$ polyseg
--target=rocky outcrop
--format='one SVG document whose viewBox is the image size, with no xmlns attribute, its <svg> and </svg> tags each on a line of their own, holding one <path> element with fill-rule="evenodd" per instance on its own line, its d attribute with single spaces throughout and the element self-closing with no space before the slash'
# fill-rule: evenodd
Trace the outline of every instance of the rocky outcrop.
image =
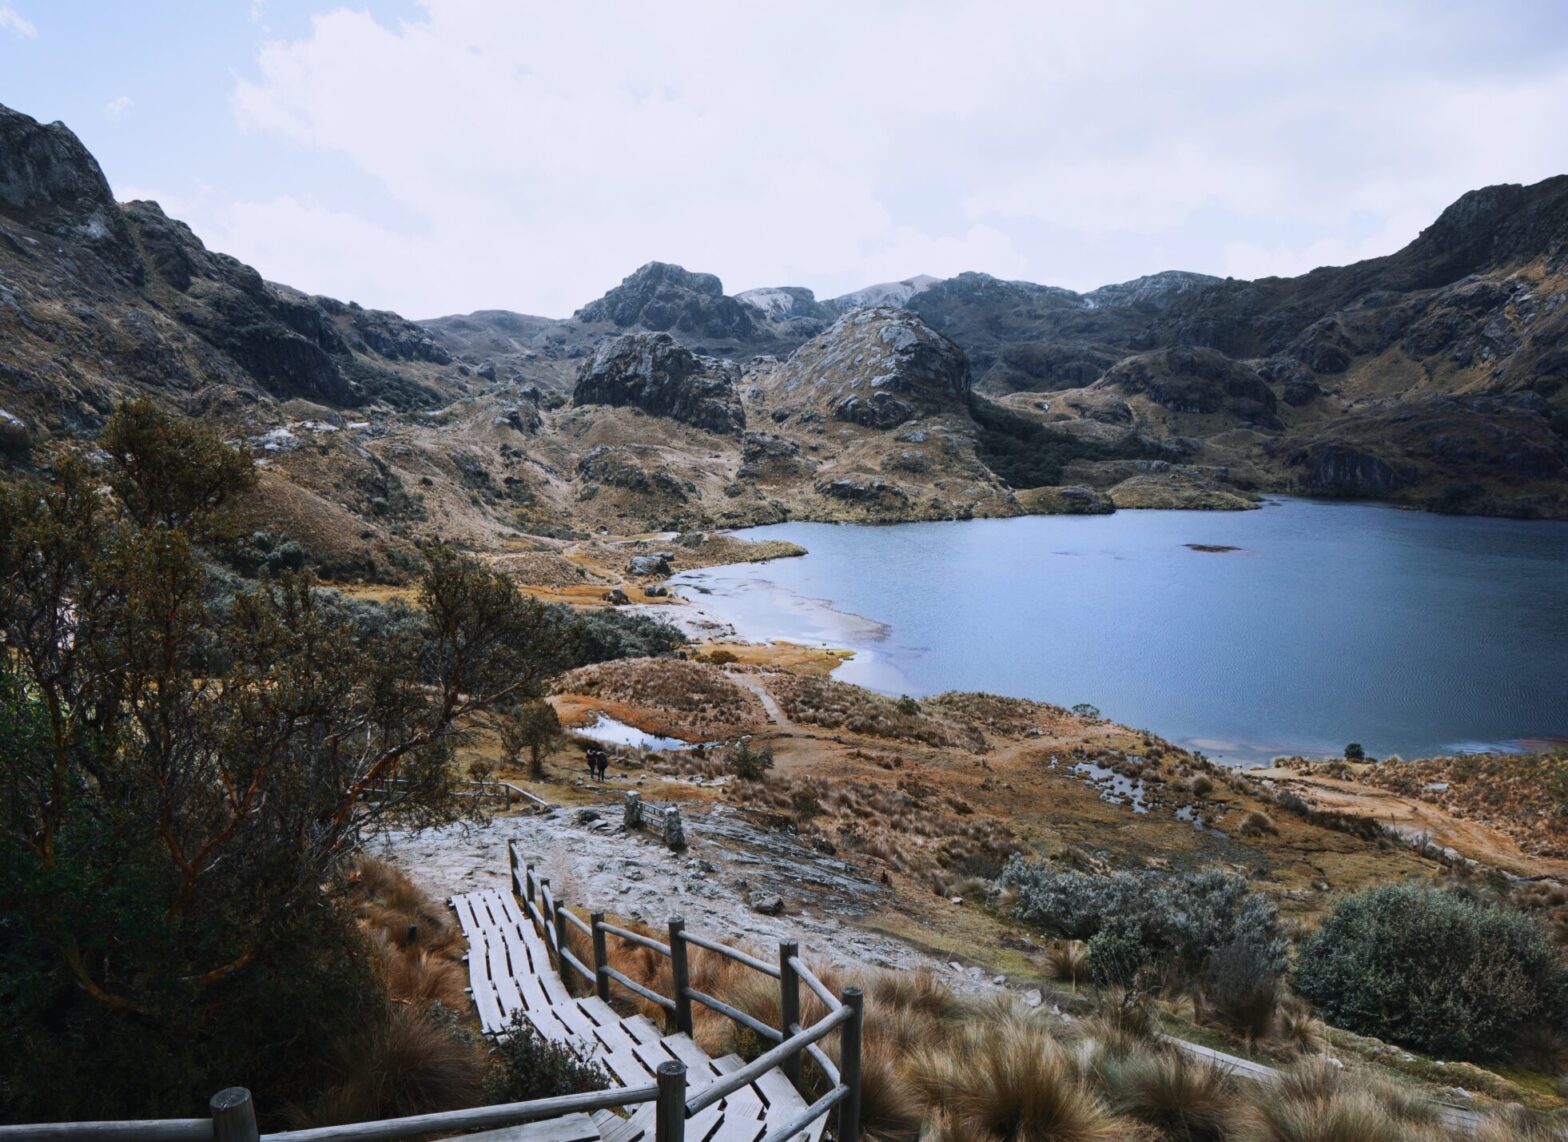
<svg viewBox="0 0 1568 1142">
<path fill-rule="evenodd" d="M 59 122 L 43 126 L 29 116 L 0 106 L 0 214 L 40 231 L 83 244 L 133 280 L 140 280 L 142 268 L 131 241 L 129 231 L 100 166 L 72 131 Z"/>
<path fill-rule="evenodd" d="M 1268 385 L 1254 370 L 1213 350 L 1178 348 L 1137 355 L 1119 363 L 1097 382 L 1095 388 L 1111 388 L 1129 395 L 1142 395 L 1161 407 L 1177 412 L 1197 414 L 1223 414 L 1241 423 L 1278 428 L 1277 399 Z"/>
<path fill-rule="evenodd" d="M 879 430 L 890 430 L 918 417 L 965 410 L 971 386 L 969 364 L 961 349 L 909 312 L 891 306 L 852 311 L 794 353 L 769 383 L 785 409 L 821 411 L 836 419 Z"/>
<path fill-rule="evenodd" d="M 720 278 L 711 274 L 690 272 L 676 265 L 653 261 L 639 268 L 601 298 L 578 310 L 574 317 L 582 323 L 607 322 L 623 328 L 635 327 L 654 332 L 676 331 L 693 336 L 721 340 L 746 340 L 756 333 L 752 308 L 724 294 Z"/>
<path fill-rule="evenodd" d="M 1393 464 L 1374 452 L 1343 443 L 1328 441 L 1317 441 L 1295 450 L 1289 460 L 1301 469 L 1301 487 L 1307 494 L 1349 498 L 1386 498 L 1410 482 L 1414 474 L 1407 466 Z"/>
<path fill-rule="evenodd" d="M 636 408 L 651 415 L 667 417 L 714 433 L 735 435 L 745 428 L 745 418 L 735 386 L 740 371 L 732 363 L 695 355 L 668 335 L 662 334 L 629 334 L 603 342 L 581 369 L 573 394 L 573 403 L 579 406 L 602 405 Z"/>
</svg>

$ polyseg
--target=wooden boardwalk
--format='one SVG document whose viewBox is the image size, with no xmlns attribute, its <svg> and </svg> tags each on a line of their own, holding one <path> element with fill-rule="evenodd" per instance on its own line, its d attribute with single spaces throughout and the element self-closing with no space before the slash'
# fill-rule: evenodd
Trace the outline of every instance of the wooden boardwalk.
<svg viewBox="0 0 1568 1142">
<path fill-rule="evenodd" d="M 453 897 L 451 902 L 469 944 L 468 965 L 471 995 L 486 1035 L 503 1036 L 517 1012 L 545 1039 L 567 1046 L 581 1058 L 599 1061 L 619 1087 L 634 1088 L 652 1084 L 659 1064 L 676 1058 L 686 1065 L 688 1090 L 693 1094 L 744 1064 L 738 1055 L 712 1060 L 687 1034 L 666 1034 L 644 1015 L 622 1016 L 596 995 L 573 997 L 552 964 L 547 942 L 509 893 L 486 889 Z M 778 1068 L 693 1116 L 686 1124 L 687 1142 L 760 1142 L 806 1110 L 807 1102 Z M 466 1137 L 491 1142 L 653 1142 L 654 1106 L 649 1103 L 627 1118 L 606 1112 L 565 1117 Z M 790 1142 L 818 1142 L 826 1124 L 822 1119 L 790 1137 Z"/>
</svg>

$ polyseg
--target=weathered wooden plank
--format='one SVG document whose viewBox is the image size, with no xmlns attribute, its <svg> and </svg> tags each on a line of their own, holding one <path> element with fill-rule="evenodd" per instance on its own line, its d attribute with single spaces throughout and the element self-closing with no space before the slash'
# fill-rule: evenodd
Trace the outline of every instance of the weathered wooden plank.
<svg viewBox="0 0 1568 1142">
<path fill-rule="evenodd" d="M 765 1073 L 753 1085 L 768 1103 L 766 1114 L 767 1123 L 781 1127 L 808 1105 L 780 1070 L 776 1068 Z M 818 1142 L 826 1126 L 826 1118 L 817 1121 L 796 1137 L 792 1142 Z"/>
<path fill-rule="evenodd" d="M 688 1094 L 712 1084 L 718 1076 L 712 1061 L 688 1035 L 680 1034 L 667 1037 L 661 1041 L 664 1049 L 687 1066 L 686 1082 Z M 716 1131 L 725 1121 L 725 1099 L 688 1118 L 686 1128 L 688 1139 L 704 1140 Z"/>
<path fill-rule="evenodd" d="M 586 1114 L 574 1114 L 567 1117 L 509 1127 L 462 1136 L 466 1142 L 600 1142 L 601 1135 L 592 1118 Z"/>
<path fill-rule="evenodd" d="M 622 1024 L 635 1040 L 640 1043 L 648 1043 L 657 1042 L 664 1033 L 645 1015 L 638 1013 L 622 1020 Z"/>
<path fill-rule="evenodd" d="M 551 1006 L 551 1013 L 573 1032 L 574 1036 L 583 1041 L 586 1050 L 597 1046 L 596 1026 L 577 1006 L 572 1000 Z"/>
<path fill-rule="evenodd" d="M 644 1065 L 634 1052 L 626 1050 L 605 1053 L 599 1056 L 599 1060 L 620 1085 L 626 1087 L 637 1087 L 644 1086 L 655 1081 L 655 1076 Z"/>
<path fill-rule="evenodd" d="M 742 1088 L 724 1100 L 725 1113 L 723 1126 L 710 1142 L 754 1142 L 762 1137 L 766 1129 L 766 1109 L 760 1096 L 753 1086 Z M 744 1060 L 733 1054 L 712 1062 L 715 1072 L 721 1075 L 732 1073 L 744 1066 Z"/>
<path fill-rule="evenodd" d="M 483 945 L 499 1007 L 505 1017 L 509 1018 L 512 1013 L 524 1009 L 525 1005 L 517 984 L 510 971 L 506 958 L 504 943 L 498 936 L 494 940 L 488 939 Z"/>
<path fill-rule="evenodd" d="M 641 1108 L 629 1118 L 603 1135 L 604 1142 L 649 1142 L 654 1138 L 656 1119 L 655 1109 L 651 1104 Z"/>
</svg>

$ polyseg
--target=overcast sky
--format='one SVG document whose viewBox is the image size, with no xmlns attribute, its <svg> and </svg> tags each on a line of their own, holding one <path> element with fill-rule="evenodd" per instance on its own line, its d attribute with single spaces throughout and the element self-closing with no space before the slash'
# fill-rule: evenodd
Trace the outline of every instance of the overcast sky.
<svg viewBox="0 0 1568 1142">
<path fill-rule="evenodd" d="M 829 297 L 880 280 L 972 270 L 1083 289 L 1172 267 L 1242 277 L 1293 273 L 1397 250 L 1465 189 L 1568 172 L 1568 5 L 1555 0 L 1461 3 L 878 2 L 408 0 L 337 6 L 305 0 L 0 0 L 0 103 L 74 128 L 99 158 L 119 198 L 155 198 L 213 247 L 239 256 L 273 280 L 418 317 L 494 307 L 563 317 L 653 258 L 720 274 L 728 291 L 795 283 Z"/>
</svg>

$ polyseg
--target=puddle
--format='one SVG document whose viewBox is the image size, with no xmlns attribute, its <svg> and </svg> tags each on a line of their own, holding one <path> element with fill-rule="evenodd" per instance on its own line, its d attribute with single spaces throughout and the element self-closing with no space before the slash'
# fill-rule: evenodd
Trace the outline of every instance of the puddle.
<svg viewBox="0 0 1568 1142">
<path fill-rule="evenodd" d="M 679 739 L 651 734 L 597 712 L 595 721 L 590 725 L 571 729 L 571 733 L 609 745 L 616 745 L 651 751 L 674 751 L 691 749 L 694 745 Z"/>
<path fill-rule="evenodd" d="M 1146 790 L 1142 779 L 1129 778 L 1102 766 L 1089 762 L 1077 762 L 1072 767 L 1072 772 L 1086 780 L 1098 790 L 1101 799 L 1113 804 L 1130 804 L 1136 813 L 1146 813 L 1150 810 L 1145 798 Z"/>
</svg>

